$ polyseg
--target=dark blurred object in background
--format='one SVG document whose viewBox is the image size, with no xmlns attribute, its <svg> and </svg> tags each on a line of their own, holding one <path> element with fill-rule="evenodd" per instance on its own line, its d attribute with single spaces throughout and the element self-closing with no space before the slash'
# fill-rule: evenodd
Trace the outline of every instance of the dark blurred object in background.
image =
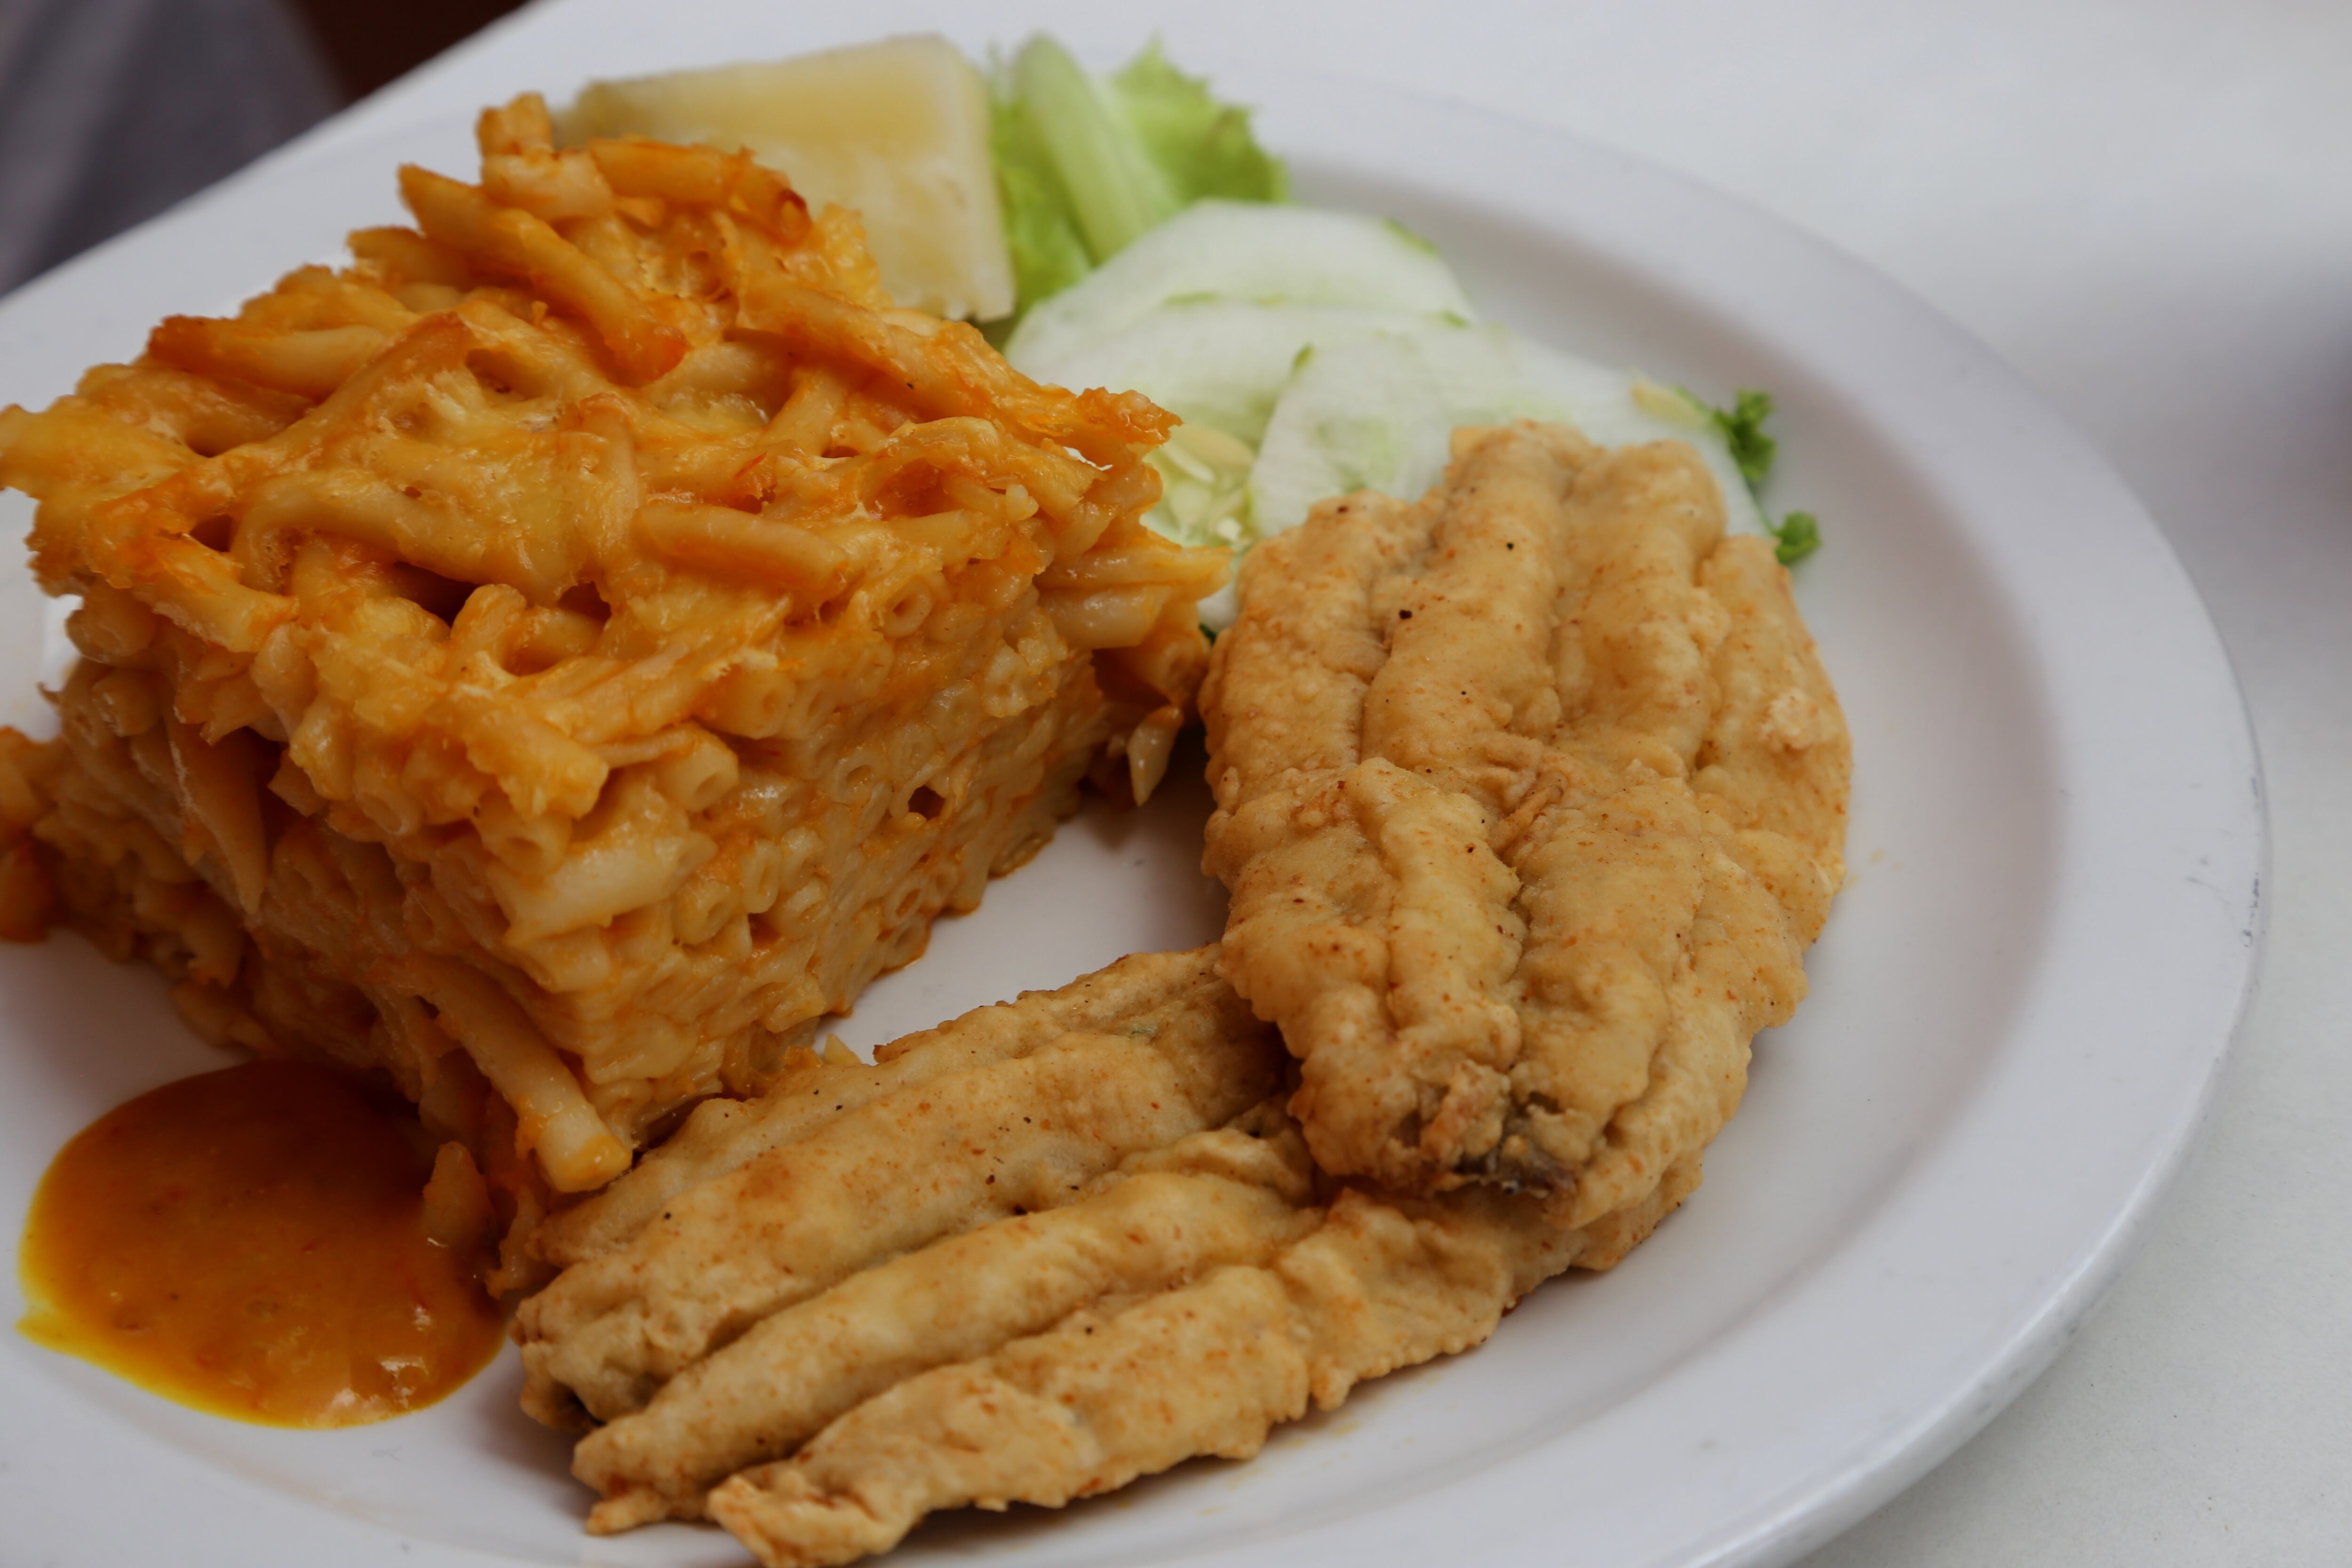
<svg viewBox="0 0 2352 1568">
<path fill-rule="evenodd" d="M 350 99 L 365 96 L 502 16 L 518 8 L 523 0 L 296 0 L 296 5 L 310 25 Z"/>
<path fill-rule="evenodd" d="M 331 111 L 341 98 L 301 24 L 272 0 L 0 0 L 0 289 L 8 288 L 222 177 Z"/>
<path fill-rule="evenodd" d="M 0 0 L 0 293 L 229 174 L 343 105 L 403 74 L 520 4 L 520 0 Z"/>
</svg>

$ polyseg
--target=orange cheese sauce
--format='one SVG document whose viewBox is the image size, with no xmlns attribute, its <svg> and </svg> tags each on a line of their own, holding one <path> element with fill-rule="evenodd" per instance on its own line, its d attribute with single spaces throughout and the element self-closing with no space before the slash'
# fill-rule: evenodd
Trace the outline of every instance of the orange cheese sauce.
<svg viewBox="0 0 2352 1568">
<path fill-rule="evenodd" d="M 75 1137 L 53 1161 L 34 1199 L 18 1261 L 29 1310 L 19 1328 L 37 1342 L 89 1361 L 177 1403 L 239 1420 L 283 1426 L 335 1427 L 382 1420 L 433 1403 L 465 1382 L 492 1358 L 503 1335 L 501 1317 L 462 1257 L 426 1239 L 421 1195 L 431 1164 L 347 1079 L 321 1067 L 257 1060 L 168 1084 L 117 1108 Z"/>
</svg>

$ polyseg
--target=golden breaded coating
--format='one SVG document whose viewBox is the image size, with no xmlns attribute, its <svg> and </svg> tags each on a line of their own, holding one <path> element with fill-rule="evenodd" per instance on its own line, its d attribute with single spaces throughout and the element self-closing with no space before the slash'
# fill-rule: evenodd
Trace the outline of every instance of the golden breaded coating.
<svg viewBox="0 0 2352 1568">
<path fill-rule="evenodd" d="M 937 1028 L 902 1037 L 880 1047 L 871 1070 L 834 1050 L 794 1052 L 766 1091 L 756 1100 L 711 1100 L 698 1106 L 684 1124 L 618 1181 L 548 1221 L 532 1237 L 532 1251 L 562 1268 L 614 1251 L 636 1237 L 676 1195 L 743 1167 L 772 1149 L 802 1140 L 825 1121 L 898 1089 L 1028 1054 L 1067 1035 L 1146 1035 L 1205 1051 L 1213 1038 L 1252 1029 L 1244 1008 L 1230 1017 L 1219 1009 L 1240 1007 L 1212 985 L 1213 953 L 1137 954 L 1054 992 L 1027 993 L 1016 1002 L 983 1007 Z"/>
<path fill-rule="evenodd" d="M 1193 1284 L 1116 1310 L 1076 1312 L 1051 1331 L 1007 1344 L 993 1355 L 916 1376 L 843 1415 L 792 1458 L 747 1469 L 710 1490 L 703 1507 L 771 1568 L 819 1568 L 890 1549 L 927 1513 L 951 1507 L 1063 1506 L 1201 1456 L 1252 1458 L 1275 1425 L 1339 1405 L 1358 1383 L 1482 1343 L 1518 1297 L 1570 1266 L 1608 1268 L 1647 1235 L 1697 1182 L 1696 1157 L 1675 1168 L 1637 1208 L 1574 1232 L 1549 1226 L 1529 1198 L 1463 1193 L 1439 1200 L 1387 1200 L 1343 1188 L 1307 1236 L 1262 1264 L 1224 1266 Z"/>
<path fill-rule="evenodd" d="M 1259 1262 L 1313 1226 L 1311 1167 L 1295 1133 L 1280 1148 L 1234 1130 L 1220 1130 L 1192 1136 L 1091 1197 L 968 1231 L 849 1277 L 822 1297 L 777 1312 L 674 1378 L 642 1409 L 598 1428 L 578 1445 L 574 1471 L 606 1498 L 591 1517 L 591 1529 L 606 1531 L 659 1517 L 698 1517 L 705 1493 L 737 1471 L 799 1446 L 847 1410 L 933 1368 L 986 1356 L 1009 1341 L 1050 1330 L 1110 1297 L 1162 1291 L 1224 1265 Z"/>
<path fill-rule="evenodd" d="M 1788 1017 L 1805 991 L 1801 962 L 1840 882 L 1851 752 L 1843 716 L 1766 541 L 1723 537 L 1721 500 L 1697 457 L 1677 442 L 1602 452 L 1563 426 L 1461 431 L 1444 483 L 1414 504 L 1367 493 L 1320 504 L 1306 526 L 1262 545 L 1244 566 L 1241 619 L 1218 643 L 1202 697 L 1216 801 L 1204 864 L 1232 892 L 1223 971 L 1303 1064 L 1293 1107 L 1323 1168 L 1424 1194 L 1477 1182 L 1544 1193 L 1557 1224 L 1576 1228 L 1642 1200 L 1676 1163 L 1706 1144 L 1738 1104 L 1752 1035 Z"/>
<path fill-rule="evenodd" d="M 718 1519 L 768 1564 L 841 1563 L 889 1548 L 930 1510 L 1023 1501 L 1056 1507 L 1202 1454 L 1250 1455 L 1275 1424 L 1341 1402 L 1356 1382 L 1479 1343 L 1521 1294 L 1569 1266 L 1610 1268 L 1698 1183 L 1699 1155 L 1682 1160 L 1636 1204 L 1578 1231 L 1559 1228 L 1536 1198 L 1480 1189 L 1433 1199 L 1397 1199 L 1323 1178 L 1280 1100 L 1287 1054 L 1222 979 L 1213 949 L 1134 957 L 1063 990 L 980 1011 L 888 1048 L 884 1065 L 803 1060 L 792 1081 L 712 1131 L 684 1184 L 649 1164 L 586 1205 L 636 1217 L 634 1181 L 663 1193 L 663 1213 L 526 1301 L 518 1325 L 531 1381 L 526 1405 L 545 1420 L 610 1415 L 577 1446 L 574 1472 L 603 1494 L 589 1528 L 613 1531 L 666 1517 Z M 1095 1058 L 1096 1100 L 1171 1105 L 1170 1079 L 1186 1085 L 1192 1112 L 1100 1142 L 1083 1162 L 1061 1145 L 1047 1182 L 1024 1174 L 1046 1142 L 1031 1131 L 1075 1113 L 1067 1083 L 1002 1078 L 1005 1067 L 1051 1060 L 1076 1047 Z M 869 1205 L 861 1220 L 814 1188 L 751 1179 L 760 1171 L 828 1172 L 842 1188 L 887 1171 L 916 1220 Z M 618 1379 L 601 1320 L 579 1308 L 623 1299 L 639 1349 Z M 986 1106 L 993 1129 L 943 1137 L 925 1115 L 956 1105 Z M 711 1275 L 723 1275 L 733 1311 L 722 1332 L 710 1332 Z M 939 1168 L 951 1200 L 933 1205 L 908 1167 Z M 651 1376 L 644 1346 L 659 1337 L 681 1353 Z M 732 1166 L 719 1152 L 731 1142 L 752 1151 Z"/>
<path fill-rule="evenodd" d="M 0 481 L 37 497 L 35 566 L 49 592 L 81 595 L 62 744 L 15 769 L 38 797 L 7 825 L 6 929 L 30 935 L 54 910 L 164 964 L 209 1034 L 386 1068 L 411 1096 L 446 1100 L 445 1124 L 493 1122 L 557 1192 L 593 1189 L 696 1099 L 755 1090 L 819 1017 L 921 949 L 935 914 L 976 904 L 986 879 L 1034 852 L 1097 763 L 1138 799 L 1150 793 L 1206 659 L 1192 605 L 1222 578 L 1222 552 L 1179 551 L 1141 525 L 1159 484 L 1145 458 L 1171 421 L 1138 395 L 1045 389 L 1013 373 L 971 329 L 891 308 L 850 214 L 819 213 L 745 155 L 625 140 L 558 152 L 535 97 L 483 116 L 478 185 L 410 168 L 400 178 L 416 228 L 362 231 L 348 269 L 301 268 L 228 320 L 167 320 L 135 365 L 99 367 L 45 413 L 0 409 Z"/>
<path fill-rule="evenodd" d="M 521 1307 L 514 1325 L 527 1373 L 526 1405 L 546 1419 L 577 1407 L 603 1421 L 642 1408 L 669 1379 L 769 1315 L 825 1290 L 872 1264 L 989 1221 L 1070 1204 L 1123 1162 L 1224 1123 L 1274 1092 L 1281 1065 L 1268 1036 L 1192 955 L 1147 955 L 1115 965 L 1105 991 L 1143 1002 L 1131 1013 L 1096 1008 L 1088 1027 L 1052 1030 L 1034 1025 L 1068 1011 L 1053 996 L 975 1013 L 878 1068 L 848 1062 L 815 1070 L 842 1088 L 802 1122 L 808 1081 L 782 1085 L 793 1135 L 751 1153 L 760 1121 L 737 1126 L 743 1163 L 664 1198 L 660 1213 L 621 1245 L 572 1266 Z M 625 1182 L 588 1206 L 634 1209 L 633 1183 Z M 1189 984 L 1172 1008 L 1163 1002 L 1169 979 Z M 933 1071 L 911 1066 L 924 1058 L 943 1058 Z"/>
</svg>

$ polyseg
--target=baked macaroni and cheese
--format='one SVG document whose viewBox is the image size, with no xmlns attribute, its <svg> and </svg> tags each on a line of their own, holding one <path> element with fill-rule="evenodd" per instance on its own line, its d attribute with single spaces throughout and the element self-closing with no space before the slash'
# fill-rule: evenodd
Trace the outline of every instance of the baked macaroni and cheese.
<svg viewBox="0 0 2352 1568">
<path fill-rule="evenodd" d="M 481 1165 L 449 1179 L 503 1191 L 517 1238 L 550 1195 L 601 1186 L 681 1108 L 715 1092 L 753 1093 L 824 1016 L 923 947 L 929 923 L 1042 844 L 1087 771 L 1140 799 L 1157 781 L 1206 658 L 1192 605 L 1223 580 L 1223 552 L 1179 550 L 1140 526 L 1160 486 L 1145 458 L 1172 420 L 1139 395 L 1043 388 L 1013 372 L 971 329 L 892 308 L 849 213 L 818 213 L 748 156 L 625 139 L 558 152 L 536 97 L 484 115 L 480 184 L 401 171 L 416 226 L 355 233 L 351 268 L 299 269 L 231 319 L 169 319 L 135 364 L 100 367 L 46 412 L 0 411 L 0 481 L 37 497 L 35 567 L 48 592 L 80 595 L 58 742 L 0 744 L 0 904 L 16 937 L 60 916 L 173 975 L 182 1011 L 210 1037 L 384 1071 Z"/>
</svg>

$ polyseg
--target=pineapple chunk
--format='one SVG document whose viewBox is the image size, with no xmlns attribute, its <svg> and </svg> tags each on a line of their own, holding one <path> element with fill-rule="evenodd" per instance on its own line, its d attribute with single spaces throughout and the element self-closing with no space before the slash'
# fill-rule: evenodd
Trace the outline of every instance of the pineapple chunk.
<svg viewBox="0 0 2352 1568">
<path fill-rule="evenodd" d="M 636 135 L 744 149 L 783 175 L 815 207 L 829 202 L 859 210 L 885 286 L 898 303 L 940 315 L 986 320 L 1008 314 L 1014 304 L 1014 281 L 994 183 L 987 86 L 974 67 L 943 37 L 922 34 L 778 61 L 592 83 L 559 119 L 559 132 L 568 144 L 600 136 Z"/>
</svg>

